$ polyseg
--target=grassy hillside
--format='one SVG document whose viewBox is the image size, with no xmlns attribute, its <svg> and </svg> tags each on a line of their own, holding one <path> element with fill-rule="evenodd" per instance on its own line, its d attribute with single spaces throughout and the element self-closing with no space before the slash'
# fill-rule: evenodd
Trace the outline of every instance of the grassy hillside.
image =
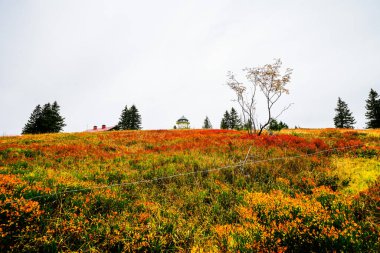
<svg viewBox="0 0 380 253">
<path fill-rule="evenodd" d="M 249 136 L 244 132 L 220 130 L 125 131 L 94 133 L 54 134 L 0 138 L 0 251 L 38 251 L 51 252 L 64 251 L 119 252 L 142 251 L 224 252 L 313 251 L 357 251 L 376 252 L 380 246 L 379 207 L 380 189 L 380 130 L 351 131 L 330 129 L 322 130 L 301 130 L 295 129 L 273 135 Z"/>
</svg>

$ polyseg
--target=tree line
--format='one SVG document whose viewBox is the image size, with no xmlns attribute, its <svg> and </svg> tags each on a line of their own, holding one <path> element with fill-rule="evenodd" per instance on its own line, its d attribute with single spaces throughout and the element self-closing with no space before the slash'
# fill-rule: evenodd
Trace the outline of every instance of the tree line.
<svg viewBox="0 0 380 253">
<path fill-rule="evenodd" d="M 42 107 L 38 104 L 32 112 L 28 121 L 22 130 L 22 134 L 59 133 L 65 125 L 64 118 L 60 114 L 60 107 L 55 100 L 52 104 L 48 103 L 42 106 Z M 365 106 L 366 110 L 365 116 L 367 120 L 366 124 L 366 128 L 370 129 L 376 128 L 380 128 L 380 99 L 379 95 L 375 90 L 371 89 Z M 142 129 L 141 122 L 141 116 L 136 106 L 132 105 L 131 107 L 125 106 L 121 113 L 118 124 L 113 128 L 116 130 L 138 130 Z M 335 109 L 336 113 L 333 120 L 336 128 L 353 128 L 356 121 L 348 107 L 347 103 L 338 97 L 337 107 Z M 220 125 L 220 129 L 249 130 L 252 123 L 248 120 L 245 124 L 243 119 L 238 114 L 236 109 L 233 106 L 230 111 L 226 110 L 222 118 Z M 288 128 L 287 124 L 274 118 L 271 118 L 266 128 L 273 131 L 277 131 Z M 211 129 L 212 125 L 207 115 L 201 128 L 206 129 Z"/>
<path fill-rule="evenodd" d="M 230 111 L 226 110 L 221 121 L 220 126 L 221 129 L 242 130 L 248 130 L 251 123 L 249 122 L 244 124 L 242 118 L 238 114 L 235 108 L 233 106 Z M 277 121 L 276 119 L 271 119 L 268 126 L 267 127 L 268 130 L 275 131 L 280 131 L 281 129 L 288 128 L 287 124 L 281 121 Z"/>
<path fill-rule="evenodd" d="M 236 101 L 239 105 L 242 113 L 242 117 L 240 117 L 234 107 L 224 113 L 220 126 L 221 129 L 247 130 L 250 134 L 254 133 L 261 134 L 264 129 L 273 130 L 278 130 L 289 127 L 283 122 L 278 122 L 277 118 L 293 104 L 290 104 L 286 106 L 276 114 L 274 112 L 274 106 L 284 94 L 288 94 L 289 91 L 286 85 L 291 81 L 292 69 L 286 68 L 283 74 L 281 72 L 282 63 L 280 59 L 275 59 L 274 63 L 258 67 L 244 69 L 249 84 L 246 85 L 239 81 L 232 72 L 228 73 L 227 85 L 233 90 L 236 95 Z M 59 113 L 59 107 L 56 101 L 52 104 L 48 103 L 43 106 L 37 105 L 23 129 L 22 133 L 26 134 L 49 133 L 60 132 L 65 125 L 64 119 Z M 371 88 L 366 104 L 366 111 L 365 116 L 368 121 L 366 123 L 366 128 L 380 128 L 380 101 L 378 93 Z M 141 116 L 137 109 L 133 104 L 129 109 L 126 105 L 122 112 L 118 124 L 114 129 L 127 130 L 136 130 L 141 129 Z M 334 118 L 334 124 L 336 128 L 353 128 L 356 122 L 347 104 L 339 96 L 336 110 L 336 114 Z M 266 106 L 264 121 L 259 122 L 257 118 L 256 104 L 258 100 L 258 95 L 261 95 L 265 102 Z M 213 128 L 210 121 L 207 116 L 202 127 L 206 129 Z"/>
<path fill-rule="evenodd" d="M 375 90 L 371 89 L 365 106 L 366 110 L 365 116 L 367 120 L 366 124 L 366 128 L 369 129 L 380 128 L 380 99 L 378 94 Z M 338 99 L 337 106 L 335 109 L 336 113 L 334 117 L 334 124 L 336 128 L 353 128 L 356 121 L 348 107 L 347 103 L 343 101 L 339 96 Z"/>
<path fill-rule="evenodd" d="M 365 106 L 366 110 L 365 116 L 367 120 L 366 125 L 366 129 L 371 129 L 380 128 L 380 101 L 379 94 L 375 90 L 371 89 Z M 347 103 L 343 101 L 339 96 L 336 109 L 335 107 L 336 114 L 334 117 L 334 124 L 336 128 L 353 128 L 356 121 L 348 107 Z M 238 115 L 236 109 L 232 107 L 230 111 L 226 110 L 224 114 L 220 124 L 220 129 L 248 130 L 251 124 L 250 122 L 244 124 L 244 121 Z M 274 118 L 271 118 L 266 128 L 267 130 L 276 131 L 289 128 L 287 124 Z"/>
<path fill-rule="evenodd" d="M 63 127 L 67 125 L 64 122 L 65 118 L 60 115 L 60 107 L 56 101 L 53 104 L 48 103 L 42 106 L 42 107 L 38 104 L 35 108 L 31 114 L 29 119 L 22 130 L 22 134 L 30 134 L 53 133 L 57 133 L 63 130 Z M 116 130 L 137 130 L 141 129 L 141 116 L 138 110 L 134 104 L 129 109 L 127 105 L 123 110 L 122 110 L 118 124 L 113 128 Z"/>
<path fill-rule="evenodd" d="M 252 68 L 243 68 L 248 84 L 241 82 L 232 72 L 228 72 L 228 79 L 226 84 L 232 89 L 236 96 L 236 101 L 240 107 L 243 117 L 242 124 L 243 128 L 248 130 L 249 133 L 256 133 L 260 135 L 264 129 L 274 130 L 275 129 L 287 128 L 286 124 L 282 122 L 277 122 L 277 118 L 293 104 L 286 106 L 276 114 L 274 112 L 275 105 L 283 95 L 289 93 L 287 86 L 291 79 L 292 69 L 286 67 L 285 71 L 281 71 L 282 63 L 281 59 L 275 59 L 274 63 Z M 365 115 L 367 120 L 366 124 L 366 128 L 380 128 L 380 102 L 378 93 L 375 90 L 371 89 L 369 97 L 366 101 L 366 111 Z M 336 110 L 336 114 L 333 121 L 336 128 L 353 128 L 356 122 L 346 103 L 339 97 Z M 266 111 L 261 112 L 267 117 L 263 117 L 264 120 L 259 122 L 257 116 L 256 104 L 260 95 L 266 105 Z M 224 117 L 221 123 L 221 128 L 231 129 L 228 123 L 228 113 L 225 113 Z"/>
</svg>

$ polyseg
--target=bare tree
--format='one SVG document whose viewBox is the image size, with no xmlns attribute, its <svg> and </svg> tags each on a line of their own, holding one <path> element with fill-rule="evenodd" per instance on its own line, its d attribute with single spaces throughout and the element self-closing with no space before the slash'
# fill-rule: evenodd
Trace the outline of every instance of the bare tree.
<svg viewBox="0 0 380 253">
<path fill-rule="evenodd" d="M 237 80 L 232 72 L 228 72 L 228 78 L 227 85 L 235 92 L 237 96 L 237 100 L 236 100 L 239 104 L 242 111 L 243 119 L 244 123 L 247 127 L 249 133 L 256 132 L 256 122 L 255 118 L 256 108 L 256 95 L 257 85 L 252 86 L 248 92 L 247 87 L 242 83 Z"/>
<path fill-rule="evenodd" d="M 237 80 L 232 72 L 228 72 L 228 78 L 227 85 L 236 93 L 237 97 L 236 101 L 238 102 L 241 108 L 243 116 L 243 119 L 247 127 L 249 133 L 256 133 L 261 134 L 263 130 L 267 127 L 272 119 L 276 119 L 292 105 L 290 104 L 281 110 L 277 115 L 273 116 L 273 107 L 283 94 L 288 94 L 290 91 L 286 88 L 286 84 L 290 82 L 290 78 L 292 73 L 292 69 L 288 68 L 285 70 L 285 74 L 281 75 L 280 71 L 282 64 L 281 59 L 275 59 L 273 64 L 267 64 L 261 67 L 251 68 L 245 68 L 246 76 L 251 85 L 247 86 Z M 257 90 L 259 89 L 266 100 L 267 113 L 267 117 L 265 121 L 261 123 L 259 123 L 256 117 Z"/>
</svg>

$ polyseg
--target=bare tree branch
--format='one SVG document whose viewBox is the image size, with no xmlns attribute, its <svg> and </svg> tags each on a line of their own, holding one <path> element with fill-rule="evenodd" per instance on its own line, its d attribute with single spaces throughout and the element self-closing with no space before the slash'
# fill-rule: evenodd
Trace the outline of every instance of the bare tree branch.
<svg viewBox="0 0 380 253">
<path fill-rule="evenodd" d="M 237 80 L 232 72 L 228 72 L 228 79 L 227 84 L 237 95 L 237 101 L 241 108 L 243 114 L 244 122 L 248 127 L 248 132 L 252 134 L 252 127 L 255 134 L 257 130 L 256 126 L 259 126 L 258 136 L 267 127 L 272 119 L 276 119 L 278 117 L 292 105 L 291 104 L 284 108 L 276 117 L 272 117 L 273 106 L 276 104 L 283 94 L 289 94 L 289 90 L 286 88 L 286 84 L 290 82 L 293 69 L 287 68 L 282 76 L 280 72 L 282 64 L 281 59 L 275 59 L 273 64 L 267 64 L 262 67 L 248 68 L 243 69 L 246 73 L 246 78 L 250 81 L 251 85 L 249 88 Z M 263 123 L 259 123 L 256 117 L 256 104 L 257 100 L 256 96 L 257 86 L 266 100 L 266 104 L 268 117 Z"/>
</svg>

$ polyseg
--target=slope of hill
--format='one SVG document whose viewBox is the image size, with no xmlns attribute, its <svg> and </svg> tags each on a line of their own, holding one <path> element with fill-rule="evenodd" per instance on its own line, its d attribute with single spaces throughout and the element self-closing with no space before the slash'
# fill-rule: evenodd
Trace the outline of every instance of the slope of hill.
<svg viewBox="0 0 380 253">
<path fill-rule="evenodd" d="M 113 132 L 35 135 L 0 138 L 0 251 L 42 251 L 46 252 L 67 251 L 120 252 L 143 251 L 223 252 L 282 251 L 377 251 L 380 245 L 379 220 L 380 130 L 301 130 L 295 129 L 273 135 L 251 136 L 244 132 L 220 130 L 120 131 Z"/>
</svg>

